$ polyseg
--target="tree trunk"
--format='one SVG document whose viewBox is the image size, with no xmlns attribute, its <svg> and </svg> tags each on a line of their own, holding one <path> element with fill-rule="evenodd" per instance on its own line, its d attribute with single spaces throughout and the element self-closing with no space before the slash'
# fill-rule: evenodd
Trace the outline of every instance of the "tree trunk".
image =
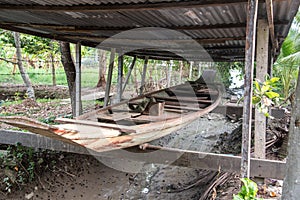
<svg viewBox="0 0 300 200">
<path fill-rule="evenodd" d="M 20 34 L 16 32 L 14 32 L 14 38 L 16 49 L 17 61 L 19 70 L 23 80 L 27 88 L 27 92 L 28 98 L 30 98 L 35 100 L 35 93 L 28 75 L 25 70 L 23 66 L 22 60 L 21 49 Z"/>
<path fill-rule="evenodd" d="M 75 104 L 76 99 L 75 83 L 76 75 L 76 71 L 74 63 L 72 59 L 70 48 L 70 44 L 67 42 L 60 42 L 61 59 L 64 70 L 66 74 L 67 81 L 69 89 L 70 98 L 71 100 L 72 110 L 73 116 L 75 113 L 75 109 L 76 111 Z"/>
<path fill-rule="evenodd" d="M 300 173 L 300 153 L 299 155 L 300 149 L 300 74 L 300 69 L 299 71 L 297 85 L 295 94 L 296 98 L 293 107 L 289 133 L 288 151 L 287 168 L 286 176 L 284 182 L 282 199 L 285 200 L 294 200 L 299 199 L 300 189 L 300 179 L 299 181 Z"/>
<path fill-rule="evenodd" d="M 96 87 L 101 87 L 105 88 L 106 86 L 106 82 L 105 77 L 107 61 L 106 52 L 105 50 L 98 49 L 99 63 L 99 79 Z"/>
<path fill-rule="evenodd" d="M 52 42 L 54 41 L 51 41 L 50 44 L 51 48 L 50 57 L 51 62 L 52 76 L 52 80 L 53 86 L 56 86 L 56 79 L 55 66 L 54 59 L 53 46 Z"/>
</svg>

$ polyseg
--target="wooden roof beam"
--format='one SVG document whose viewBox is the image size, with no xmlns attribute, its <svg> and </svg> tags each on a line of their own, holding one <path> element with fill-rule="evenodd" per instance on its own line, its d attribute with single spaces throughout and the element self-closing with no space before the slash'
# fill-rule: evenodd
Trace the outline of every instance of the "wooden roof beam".
<svg viewBox="0 0 300 200">
<path fill-rule="evenodd" d="M 268 23 L 269 27 L 271 40 L 273 49 L 274 52 L 278 47 L 278 42 L 275 37 L 274 23 L 273 10 L 273 0 L 265 0 L 266 4 L 266 8 L 267 14 Z"/>
<path fill-rule="evenodd" d="M 88 26 L 79 26 L 69 25 L 47 24 L 40 24 L 34 23 L 30 24 L 26 23 L 22 23 L 16 22 L 18 23 L 10 22 L 4 22 L 1 24 L 8 25 L 22 27 L 41 28 L 48 29 L 52 29 L 57 31 L 74 32 L 88 32 L 86 33 L 93 31 L 124 31 L 133 29 L 137 29 L 138 31 L 137 27 L 110 27 Z M 231 23 L 229 24 L 225 24 L 205 25 L 183 26 L 178 26 L 160 27 L 163 28 L 175 30 L 200 30 L 221 29 L 240 28 L 244 28 L 246 27 L 246 23 Z M 289 21 L 283 20 L 281 21 L 276 21 L 273 23 L 275 26 L 284 25 L 288 25 Z M 143 27 L 138 27 L 141 28 Z"/>
<path fill-rule="evenodd" d="M 191 8 L 200 7 L 217 6 L 235 4 L 248 3 L 248 0 L 214 0 L 216 1 L 208 0 L 203 0 L 199 1 L 192 0 L 188 1 L 180 1 L 162 2 L 148 3 L 126 4 L 113 4 L 91 5 L 75 5 L 71 6 L 57 5 L 25 5 L 5 4 L 0 6 L 0 10 L 19 10 L 26 11 L 24 10 L 31 11 L 49 11 L 54 12 L 58 11 L 58 12 L 62 11 L 71 12 L 84 12 L 107 11 L 125 11 L 148 10 L 159 10 L 163 9 L 182 8 Z M 264 0 L 259 0 L 262 2 Z M 277 1 L 283 1 L 279 0 Z"/>
</svg>

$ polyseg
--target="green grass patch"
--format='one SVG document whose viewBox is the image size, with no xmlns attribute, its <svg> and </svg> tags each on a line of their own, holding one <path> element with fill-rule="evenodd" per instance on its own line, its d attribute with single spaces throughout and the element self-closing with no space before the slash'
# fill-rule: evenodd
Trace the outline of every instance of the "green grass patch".
<svg viewBox="0 0 300 200">
<path fill-rule="evenodd" d="M 52 74 L 50 69 L 46 69 L 42 68 L 40 69 L 26 68 L 26 70 L 33 85 L 52 85 Z M 4 64 L 0 64 L 0 83 L 2 83 L 23 84 L 23 80 L 19 72 L 19 70 L 17 70 L 15 74 L 12 74 L 12 66 Z M 95 87 L 97 84 L 98 80 L 99 72 L 98 68 L 82 68 L 82 75 L 81 77 L 82 87 Z M 67 82 L 65 73 L 63 68 L 61 67 L 56 69 L 56 84 L 59 85 L 63 85 L 67 86 Z"/>
</svg>

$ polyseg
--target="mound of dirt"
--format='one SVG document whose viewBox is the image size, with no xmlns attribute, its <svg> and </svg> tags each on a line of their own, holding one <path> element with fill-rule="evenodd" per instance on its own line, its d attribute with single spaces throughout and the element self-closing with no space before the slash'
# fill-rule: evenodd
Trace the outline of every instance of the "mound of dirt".
<svg viewBox="0 0 300 200">
<path fill-rule="evenodd" d="M 61 99 L 68 98 L 69 96 L 68 87 L 64 86 L 60 86 L 42 85 L 34 85 L 33 87 L 35 91 L 36 98 L 47 99 Z M 2 84 L 0 87 L 0 100 L 9 100 L 24 99 L 26 96 L 26 92 L 27 88 L 23 85 Z"/>
</svg>

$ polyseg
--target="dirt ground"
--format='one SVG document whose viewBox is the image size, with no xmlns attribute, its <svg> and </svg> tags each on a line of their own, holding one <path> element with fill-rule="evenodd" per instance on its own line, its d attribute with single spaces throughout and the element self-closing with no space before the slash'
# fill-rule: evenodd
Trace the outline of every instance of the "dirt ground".
<svg viewBox="0 0 300 200">
<path fill-rule="evenodd" d="M 92 156 L 58 152 L 56 156 L 57 162 L 54 168 L 48 170 L 43 172 L 36 177 L 34 181 L 26 185 L 22 186 L 22 190 L 17 190 L 9 194 L 0 193 L 0 199 L 47 199 L 51 200 L 60 199 L 96 199 L 107 200 L 130 199 L 134 200 L 143 199 L 158 199 L 199 200 L 207 190 L 222 174 L 205 170 L 199 170 L 170 166 L 152 164 L 143 166 L 138 173 L 130 173 L 125 171 L 116 170 L 129 164 L 123 161 L 108 159 L 104 160 Z M 224 116 L 217 114 L 209 114 L 192 123 L 188 126 L 165 137 L 151 142 L 151 144 L 169 147 L 207 152 L 228 153 L 232 153 L 236 154 L 240 149 L 240 122 L 232 122 Z M 69 104 L 51 103 L 34 103 L 26 100 L 21 104 L 4 107 L 0 107 L 0 113 L 13 113 L 24 114 L 31 118 L 40 119 L 46 119 L 53 116 L 61 116 L 69 114 L 71 110 Z M 238 176 L 234 174 L 225 174 L 227 177 L 226 182 L 212 190 L 209 193 L 216 195 L 216 199 L 232 199 L 232 194 L 237 194 L 239 189 L 240 182 Z M 276 189 L 280 188 L 280 181 L 268 179 L 268 189 Z M 0 128 L 10 128 L 9 126 L 0 124 Z M 268 197 L 269 191 L 264 191 L 266 197 Z M 270 185 L 279 186 L 274 188 Z M 276 191 L 277 195 L 281 191 Z"/>
</svg>

